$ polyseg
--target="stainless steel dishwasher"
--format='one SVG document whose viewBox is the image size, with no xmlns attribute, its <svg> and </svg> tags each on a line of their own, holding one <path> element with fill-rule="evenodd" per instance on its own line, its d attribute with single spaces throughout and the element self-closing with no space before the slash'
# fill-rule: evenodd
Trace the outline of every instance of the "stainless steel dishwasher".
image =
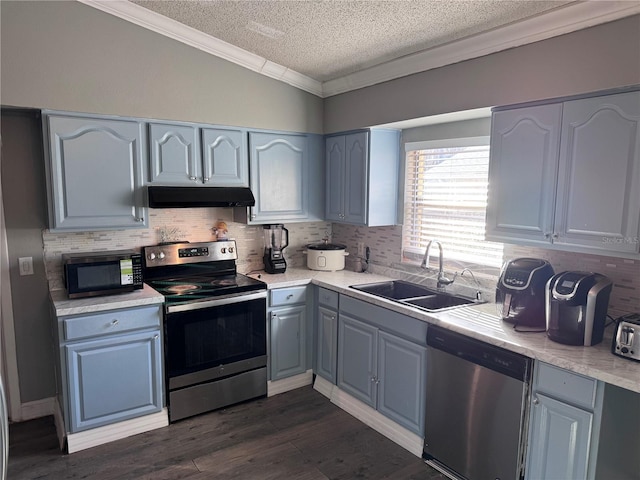
<svg viewBox="0 0 640 480">
<path fill-rule="evenodd" d="M 511 480 L 523 478 L 524 446 L 526 435 L 529 390 L 532 362 L 529 358 L 435 326 L 430 326 L 427 333 L 427 360 L 425 441 L 423 457 L 429 464 L 451 478 L 475 480 Z"/>
</svg>

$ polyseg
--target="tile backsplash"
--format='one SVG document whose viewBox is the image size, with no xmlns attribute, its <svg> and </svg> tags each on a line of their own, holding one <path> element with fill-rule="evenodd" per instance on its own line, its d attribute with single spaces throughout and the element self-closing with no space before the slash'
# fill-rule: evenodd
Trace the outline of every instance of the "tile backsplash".
<svg viewBox="0 0 640 480">
<path fill-rule="evenodd" d="M 504 258 L 509 259 L 521 257 L 543 258 L 550 262 L 556 272 L 570 271 L 590 271 L 600 273 L 610 278 L 614 284 L 609 303 L 609 313 L 614 317 L 624 313 L 640 312 L 640 261 L 613 257 L 560 251 L 504 244 Z M 370 247 L 372 268 L 378 273 L 392 275 L 394 270 L 400 274 L 411 272 L 415 274 L 424 275 L 417 267 L 409 267 L 401 264 L 402 234 L 402 226 L 377 227 L 371 228 L 349 225 L 333 224 L 333 241 L 346 245 L 350 255 L 347 259 L 353 259 L 357 253 L 357 243 L 361 242 Z M 494 271 L 475 272 L 483 289 L 491 290 L 495 288 L 498 272 Z M 455 270 L 461 270 L 464 266 L 455 265 Z M 446 244 L 444 249 L 446 261 Z"/>
<path fill-rule="evenodd" d="M 226 222 L 229 230 L 228 237 L 236 240 L 239 254 L 238 271 L 242 273 L 263 269 L 263 227 L 234 222 L 232 208 L 178 208 L 174 209 L 149 209 L 149 228 L 143 229 L 59 233 L 43 230 L 44 258 L 48 281 L 52 290 L 63 288 L 61 265 L 61 253 L 128 249 L 139 249 L 140 247 L 157 244 L 166 239 L 196 242 L 216 240 L 212 229 L 218 221 Z M 307 244 L 319 242 L 326 236 L 331 238 L 331 224 L 324 222 L 284 224 L 289 231 L 289 245 L 284 251 L 288 266 L 306 266 L 306 258 L 303 253 Z"/>
<path fill-rule="evenodd" d="M 52 289 L 63 288 L 60 255 L 67 252 L 93 251 L 138 248 L 159 243 L 168 235 L 173 240 L 183 239 L 193 242 L 214 240 L 213 227 L 220 220 L 227 222 L 230 238 L 235 239 L 239 249 L 238 270 L 243 273 L 262 269 L 263 242 L 262 227 L 233 222 L 233 210 L 226 208 L 195 208 L 190 209 L 149 209 L 150 228 L 141 230 L 122 230 L 98 232 L 55 233 L 43 230 L 43 239 L 47 277 Z M 362 242 L 370 248 L 372 268 L 379 273 L 424 276 L 422 269 L 401 264 L 402 226 L 368 227 L 318 222 L 284 224 L 289 231 L 290 244 L 284 251 L 289 267 L 305 267 L 307 258 L 303 253 L 307 244 L 319 242 L 325 237 L 336 243 L 345 244 L 350 255 L 346 259 L 346 269 L 352 269 L 357 255 L 357 243 Z M 612 280 L 614 285 L 610 300 L 610 315 L 640 311 L 640 261 L 595 255 L 566 252 L 505 244 L 504 258 L 531 257 L 549 260 L 556 272 L 568 270 L 592 271 L 604 274 Z M 498 271 L 476 272 L 482 288 L 487 291 L 494 289 Z M 456 270 L 461 270 L 462 266 L 455 265 Z"/>
</svg>

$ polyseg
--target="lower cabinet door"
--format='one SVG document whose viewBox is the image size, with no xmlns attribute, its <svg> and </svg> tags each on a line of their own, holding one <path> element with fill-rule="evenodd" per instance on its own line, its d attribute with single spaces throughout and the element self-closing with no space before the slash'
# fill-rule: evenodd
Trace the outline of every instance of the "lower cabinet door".
<svg viewBox="0 0 640 480">
<path fill-rule="evenodd" d="M 70 432 L 76 432 L 109 424 L 160 411 L 162 407 L 162 371 L 160 330 L 131 334 L 66 345 L 67 369 L 69 396 Z"/>
<path fill-rule="evenodd" d="M 531 419 L 531 428 L 528 459 L 525 479 L 530 480 L 553 480 L 557 479 L 570 480 L 583 480 L 587 478 L 590 440 L 593 420 L 593 414 L 589 412 L 540 394 L 534 394 Z"/>
<path fill-rule="evenodd" d="M 306 369 L 306 320 L 305 316 L 306 305 L 291 307 L 271 311 L 270 341 L 271 345 L 270 353 L 271 375 L 271 380 L 277 380 L 299 374 L 304 373 Z"/>
<path fill-rule="evenodd" d="M 378 411 L 408 429 L 421 436 L 424 436 L 425 410 L 426 354 L 427 350 L 425 346 L 418 345 L 384 332 L 379 332 L 378 353 L 378 376 L 380 380 L 378 387 Z"/>
<path fill-rule="evenodd" d="M 374 408 L 376 407 L 376 398 L 378 377 L 377 376 L 377 353 L 378 329 L 367 324 L 351 318 L 341 313 L 339 320 L 338 375 L 338 386 L 346 392 Z"/>
<path fill-rule="evenodd" d="M 336 311 L 322 307 L 318 307 L 317 312 L 317 357 L 316 374 L 319 375 L 335 384 L 337 380 L 337 340 L 338 316 Z"/>
</svg>

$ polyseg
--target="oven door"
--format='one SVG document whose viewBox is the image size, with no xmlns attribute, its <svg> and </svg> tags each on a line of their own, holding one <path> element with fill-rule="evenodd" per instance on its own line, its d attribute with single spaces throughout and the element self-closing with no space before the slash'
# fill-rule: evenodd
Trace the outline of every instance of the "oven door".
<svg viewBox="0 0 640 480">
<path fill-rule="evenodd" d="M 165 322 L 165 366 L 170 391 L 226 377 L 266 366 L 267 362 L 266 341 L 266 290 L 255 293 L 246 293 L 221 297 L 212 300 L 168 307 Z"/>
</svg>

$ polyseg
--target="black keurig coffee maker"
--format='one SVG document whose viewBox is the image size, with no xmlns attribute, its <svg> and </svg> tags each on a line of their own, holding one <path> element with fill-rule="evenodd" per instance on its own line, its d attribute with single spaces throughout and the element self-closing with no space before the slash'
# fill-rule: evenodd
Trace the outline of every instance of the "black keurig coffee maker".
<svg viewBox="0 0 640 480">
<path fill-rule="evenodd" d="M 545 313 L 545 297 L 546 283 L 554 274 L 553 268 L 546 260 L 531 258 L 517 258 L 507 261 L 503 266 L 496 289 L 496 299 L 498 314 L 504 320 L 519 326 L 534 327 L 544 330 L 546 326 Z"/>
<path fill-rule="evenodd" d="M 286 262 L 283 253 L 284 248 L 288 247 L 288 230 L 281 224 L 272 224 L 270 225 L 264 225 L 263 229 L 264 237 L 264 254 L 263 259 L 266 272 L 272 274 L 286 272 Z"/>
<path fill-rule="evenodd" d="M 546 310 L 547 334 L 550 339 L 563 344 L 590 346 L 600 343 L 603 338 L 610 293 L 612 289 L 612 281 L 607 277 L 597 273 L 573 271 L 566 271 L 556 275 L 549 280 L 546 291 Z"/>
</svg>

